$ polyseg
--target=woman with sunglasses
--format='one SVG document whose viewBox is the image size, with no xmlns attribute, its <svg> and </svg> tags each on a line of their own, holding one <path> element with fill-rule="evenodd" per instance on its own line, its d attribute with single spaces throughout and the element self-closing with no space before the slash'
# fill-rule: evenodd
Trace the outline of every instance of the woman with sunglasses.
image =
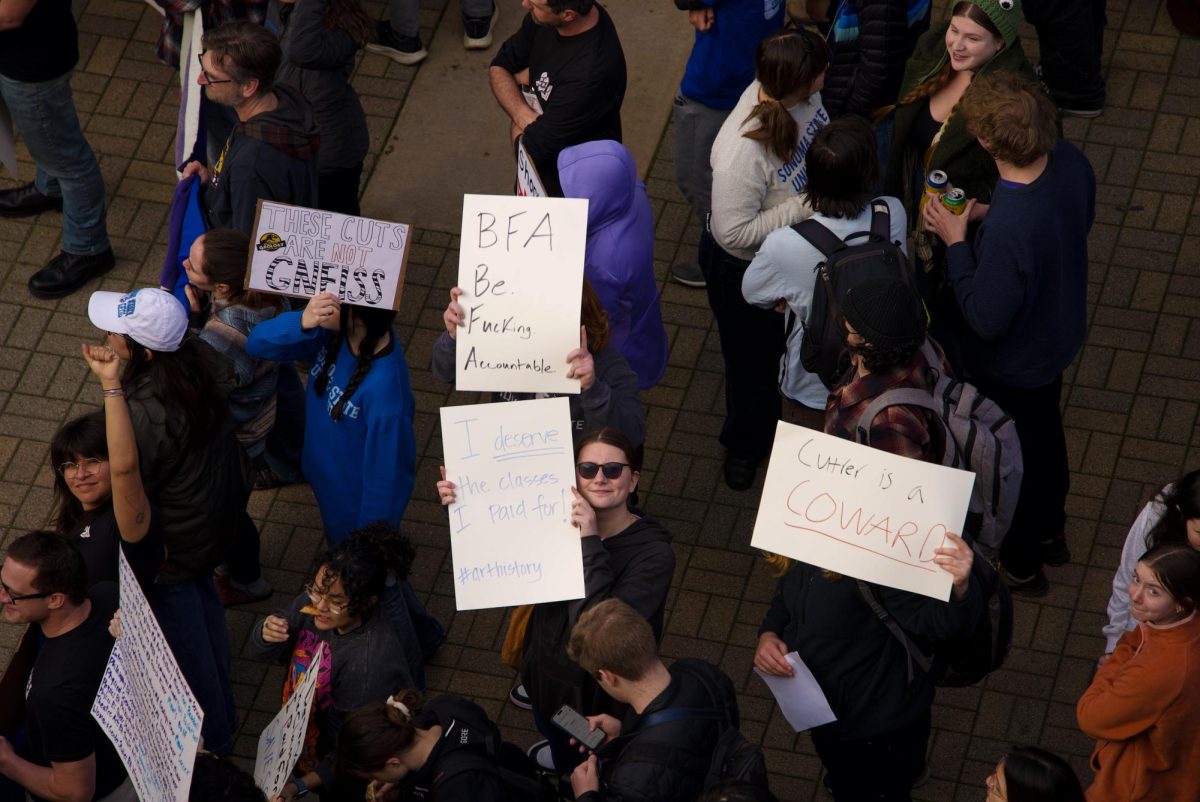
<svg viewBox="0 0 1200 802">
<path fill-rule="evenodd" d="M 320 671 L 303 751 L 293 777 L 274 801 L 290 802 L 311 789 L 322 788 L 322 798 L 363 799 L 361 782 L 348 777 L 338 780 L 335 772 L 337 735 L 342 724 L 351 711 L 386 698 L 397 687 L 412 687 L 413 663 L 422 657 L 405 651 L 386 610 L 379 604 L 391 571 L 400 582 L 408 577 L 414 553 L 412 545 L 390 524 L 380 521 L 367 525 L 325 550 L 314 578 L 294 600 L 289 609 L 266 617 L 254 627 L 245 655 L 258 660 L 276 659 L 289 667 L 283 690 L 283 703 L 288 700 L 309 668 L 320 644 L 325 644 L 326 654 Z"/>
<path fill-rule="evenodd" d="M 576 485 L 573 489 L 572 524 L 578 528 L 582 543 L 585 595 L 584 599 L 534 605 L 528 622 L 521 671 L 522 682 L 533 710 L 535 724 L 546 739 L 530 748 L 530 757 L 566 776 L 582 758 L 563 732 L 550 722 L 553 715 L 565 703 L 587 716 L 605 712 L 620 718 L 623 711 L 591 677 L 566 656 L 566 646 L 570 632 L 581 613 L 605 599 L 616 597 L 630 605 L 649 621 L 657 639 L 661 639 L 665 604 L 676 564 L 668 533 L 659 523 L 631 512 L 627 501 L 638 485 L 641 465 L 630 439 L 615 429 L 605 428 L 583 437 L 576 451 Z M 437 484 L 443 506 L 455 502 L 455 483 L 444 479 Z"/>
</svg>

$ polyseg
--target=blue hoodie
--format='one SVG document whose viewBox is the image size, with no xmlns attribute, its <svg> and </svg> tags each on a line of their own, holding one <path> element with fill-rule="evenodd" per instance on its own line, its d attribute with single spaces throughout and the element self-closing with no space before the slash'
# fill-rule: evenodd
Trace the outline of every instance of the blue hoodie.
<svg viewBox="0 0 1200 802">
<path fill-rule="evenodd" d="M 724 111 L 733 110 L 743 91 L 755 78 L 754 56 L 757 43 L 783 26 L 785 0 L 684 0 L 676 0 L 676 6 L 683 8 L 713 7 L 715 22 L 708 32 L 696 32 L 695 40 L 680 87 L 683 95 L 708 107 Z"/>
<path fill-rule="evenodd" d="M 664 374 L 669 344 L 663 322 L 653 265 L 654 231 L 651 209 L 644 184 L 638 178 L 635 161 L 626 147 L 612 140 L 599 140 L 564 149 L 558 156 L 559 177 L 565 197 L 589 199 L 585 268 L 585 276 L 595 290 L 608 314 L 613 348 L 620 352 L 638 377 L 639 389 L 644 390 L 654 386 Z"/>
<path fill-rule="evenodd" d="M 277 361 L 304 360 L 311 364 L 306 393 L 306 420 L 302 468 L 317 499 L 327 538 L 332 544 L 344 539 L 353 530 L 380 519 L 398 525 L 411 496 L 415 477 L 414 402 L 404 353 L 393 331 L 390 345 L 377 355 L 365 377 L 345 405 L 341 421 L 333 421 L 329 414 L 356 368 L 357 360 L 343 340 L 323 395 L 317 395 L 313 381 L 329 357 L 325 345 L 333 334 L 321 327 L 306 331 L 301 326 L 302 311 L 293 311 L 259 323 L 249 334 L 245 352 L 257 358 Z"/>
</svg>

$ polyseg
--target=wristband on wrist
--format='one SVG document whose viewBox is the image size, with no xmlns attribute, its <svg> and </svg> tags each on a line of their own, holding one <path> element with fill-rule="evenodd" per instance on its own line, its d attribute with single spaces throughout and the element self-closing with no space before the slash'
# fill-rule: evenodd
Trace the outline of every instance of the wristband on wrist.
<svg viewBox="0 0 1200 802">
<path fill-rule="evenodd" d="M 124 393 L 123 388 L 113 388 L 111 389 L 103 389 L 102 393 L 104 397 L 123 397 Z"/>
<path fill-rule="evenodd" d="M 309 792 L 309 790 L 302 778 L 297 777 L 292 779 L 291 781 L 297 788 L 296 798 L 298 799 L 306 796 Z"/>
</svg>

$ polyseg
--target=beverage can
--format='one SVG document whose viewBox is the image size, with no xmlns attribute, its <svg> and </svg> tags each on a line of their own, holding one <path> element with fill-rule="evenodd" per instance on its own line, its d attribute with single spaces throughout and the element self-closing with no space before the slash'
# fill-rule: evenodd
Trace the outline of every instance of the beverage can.
<svg viewBox="0 0 1200 802">
<path fill-rule="evenodd" d="M 943 196 L 941 200 L 943 207 L 955 215 L 962 215 L 965 211 L 967 199 L 964 191 L 957 188 L 948 190 Z"/>
<path fill-rule="evenodd" d="M 933 195 L 941 195 L 946 191 L 948 184 L 948 176 L 946 172 L 941 170 L 933 170 L 928 174 L 925 187 L 926 193 Z"/>
</svg>

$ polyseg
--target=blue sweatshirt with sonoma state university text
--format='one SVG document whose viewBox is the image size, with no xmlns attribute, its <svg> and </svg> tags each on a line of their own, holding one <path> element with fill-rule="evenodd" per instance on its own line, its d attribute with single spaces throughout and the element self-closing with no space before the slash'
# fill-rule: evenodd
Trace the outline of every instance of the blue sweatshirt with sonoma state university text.
<svg viewBox="0 0 1200 802">
<path fill-rule="evenodd" d="M 296 310 L 262 322 L 252 330 L 245 351 L 255 357 L 277 361 L 304 361 L 311 364 L 306 391 L 305 436 L 301 467 L 318 501 L 327 539 L 333 544 L 345 538 L 351 531 L 377 519 L 399 524 L 412 493 L 415 476 L 414 402 L 406 360 L 393 332 L 388 346 L 374 358 L 365 377 L 344 405 L 342 419 L 334 422 L 330 413 L 356 369 L 357 360 L 343 340 L 323 394 L 318 395 L 313 385 L 328 357 L 325 346 L 334 333 L 319 327 L 305 332 L 300 325 L 302 312 Z"/>
</svg>

